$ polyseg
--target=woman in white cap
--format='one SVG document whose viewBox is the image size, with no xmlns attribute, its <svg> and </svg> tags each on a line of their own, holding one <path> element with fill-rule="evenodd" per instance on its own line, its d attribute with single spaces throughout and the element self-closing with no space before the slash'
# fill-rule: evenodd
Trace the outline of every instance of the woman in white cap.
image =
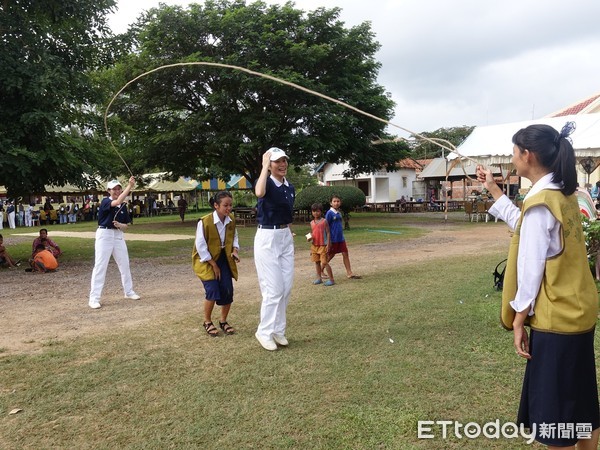
<svg viewBox="0 0 600 450">
<path fill-rule="evenodd" d="M 135 185 L 135 179 L 132 175 L 124 191 L 119 180 L 112 180 L 107 185 L 109 196 L 103 199 L 98 210 L 98 228 L 96 233 L 95 250 L 95 263 L 91 280 L 91 290 L 89 298 L 89 306 L 95 310 L 101 307 L 100 300 L 109 260 L 113 256 L 121 274 L 121 280 L 126 298 L 137 300 L 141 298 L 133 289 L 133 284 L 129 264 L 128 252 L 123 233 L 127 228 L 130 221 L 127 206 L 125 199 Z"/>
<path fill-rule="evenodd" d="M 255 193 L 258 198 L 257 211 L 258 227 L 254 243 L 254 257 L 262 298 L 260 321 L 255 337 L 266 350 L 277 350 L 277 345 L 287 346 L 288 342 L 285 336 L 286 326 L 286 311 L 292 289 L 294 269 L 294 245 L 292 232 L 289 226 L 293 220 L 293 208 L 295 197 L 295 189 L 285 178 L 288 167 L 288 157 L 283 150 L 273 147 L 263 154 L 262 170 L 255 187 Z"/>
</svg>

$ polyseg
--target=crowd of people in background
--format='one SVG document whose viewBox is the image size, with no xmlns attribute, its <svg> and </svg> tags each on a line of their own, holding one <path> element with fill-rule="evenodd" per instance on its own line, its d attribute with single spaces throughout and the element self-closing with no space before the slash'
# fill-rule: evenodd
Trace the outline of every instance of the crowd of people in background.
<svg viewBox="0 0 600 450">
<path fill-rule="evenodd" d="M 50 225 L 63 225 L 86 221 L 98 221 L 98 210 L 101 199 L 95 196 L 86 196 L 82 198 L 71 197 L 61 203 L 48 197 L 43 204 L 39 201 L 28 204 L 10 199 L 4 201 L 0 200 L 0 229 L 6 228 L 26 227 Z M 127 203 L 131 219 L 146 216 L 156 216 L 166 210 L 171 213 L 178 213 L 183 222 L 189 204 L 181 195 L 176 205 L 171 198 L 165 201 L 159 201 L 151 195 L 141 199 L 137 197 Z"/>
</svg>

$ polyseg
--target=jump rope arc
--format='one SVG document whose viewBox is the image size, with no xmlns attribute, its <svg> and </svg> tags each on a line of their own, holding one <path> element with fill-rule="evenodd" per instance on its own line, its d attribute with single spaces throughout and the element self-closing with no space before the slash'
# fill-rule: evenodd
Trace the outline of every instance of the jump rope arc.
<svg viewBox="0 0 600 450">
<path fill-rule="evenodd" d="M 151 70 L 144 72 L 126 83 L 111 99 L 106 108 L 104 116 L 104 125 L 107 138 L 111 146 L 124 164 L 132 177 L 134 175 L 125 160 L 116 148 L 109 134 L 108 121 L 108 116 L 110 108 L 119 95 L 130 85 L 140 79 L 155 72 L 175 67 L 192 66 L 202 66 L 217 67 L 231 69 L 247 73 L 251 75 L 261 77 L 282 84 L 319 97 L 334 103 L 368 117 L 404 131 L 419 139 L 430 142 L 457 155 L 461 159 L 467 159 L 477 163 L 474 159 L 462 155 L 456 150 L 455 146 L 446 140 L 435 138 L 429 138 L 420 134 L 369 113 L 344 102 L 324 94 L 315 91 L 289 81 L 284 80 L 274 76 L 259 72 L 239 66 L 227 64 L 211 62 L 198 62 L 174 63 L 160 66 Z M 456 166 L 455 162 L 452 167 Z"/>
</svg>

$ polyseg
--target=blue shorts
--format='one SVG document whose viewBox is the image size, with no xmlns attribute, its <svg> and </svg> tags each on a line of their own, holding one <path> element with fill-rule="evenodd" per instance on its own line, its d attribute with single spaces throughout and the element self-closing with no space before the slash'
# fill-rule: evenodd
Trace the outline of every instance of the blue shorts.
<svg viewBox="0 0 600 450">
<path fill-rule="evenodd" d="M 222 252 L 221 257 L 216 261 L 221 271 L 221 276 L 220 280 L 214 280 L 202 281 L 205 291 L 205 298 L 209 301 L 215 301 L 217 305 L 221 306 L 231 304 L 233 301 L 233 286 L 232 275 L 224 252 Z"/>
</svg>

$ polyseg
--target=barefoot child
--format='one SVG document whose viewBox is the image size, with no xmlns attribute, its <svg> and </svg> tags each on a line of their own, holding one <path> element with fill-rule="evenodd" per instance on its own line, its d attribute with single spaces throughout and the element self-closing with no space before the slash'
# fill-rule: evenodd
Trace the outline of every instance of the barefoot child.
<svg viewBox="0 0 600 450">
<path fill-rule="evenodd" d="M 338 253 L 342 253 L 344 265 L 349 279 L 360 279 L 360 276 L 353 274 L 350 263 L 347 247 L 343 233 L 343 221 L 340 209 L 342 202 L 341 198 L 337 195 L 333 195 L 330 200 L 331 208 L 327 212 L 325 217 L 329 225 L 331 236 L 331 244 L 328 250 L 328 262 Z"/>
<path fill-rule="evenodd" d="M 325 281 L 324 286 L 331 286 L 335 284 L 331 268 L 327 260 L 327 254 L 330 248 L 330 231 L 328 223 L 322 216 L 322 204 L 314 203 L 311 208 L 313 219 L 311 222 L 311 233 L 308 239 L 311 243 L 311 261 L 315 262 L 316 273 L 317 277 L 313 282 L 315 285 L 323 283 L 322 275 L 325 269 L 330 280 Z"/>
<path fill-rule="evenodd" d="M 238 275 L 236 262 L 239 262 L 238 249 L 239 249 L 238 236 L 232 212 L 232 195 L 226 191 L 219 191 L 211 201 L 214 211 L 198 220 L 195 242 L 192 255 L 193 261 L 193 270 L 203 283 L 205 291 L 204 314 L 203 326 L 209 336 L 216 337 L 220 333 L 213 323 L 211 317 L 215 303 L 221 307 L 219 326 L 225 334 L 230 335 L 235 333 L 234 328 L 226 322 L 233 298 L 233 278 L 237 279 Z"/>
</svg>

